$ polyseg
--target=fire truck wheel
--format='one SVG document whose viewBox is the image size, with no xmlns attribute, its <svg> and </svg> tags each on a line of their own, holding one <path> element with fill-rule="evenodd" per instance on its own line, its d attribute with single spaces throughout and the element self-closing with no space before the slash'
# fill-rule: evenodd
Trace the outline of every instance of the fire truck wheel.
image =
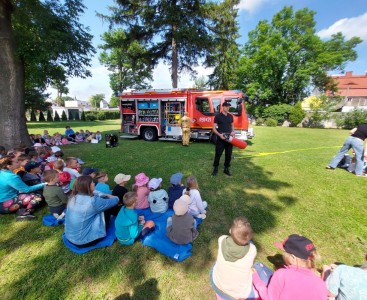
<svg viewBox="0 0 367 300">
<path fill-rule="evenodd" d="M 145 141 L 155 141 L 157 138 L 157 133 L 156 129 L 151 127 L 148 127 L 144 129 L 143 133 L 143 137 Z"/>
</svg>

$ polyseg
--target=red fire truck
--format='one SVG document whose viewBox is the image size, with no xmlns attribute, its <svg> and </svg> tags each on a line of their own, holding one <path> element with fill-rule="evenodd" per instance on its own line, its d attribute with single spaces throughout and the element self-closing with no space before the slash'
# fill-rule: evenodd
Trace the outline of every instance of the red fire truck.
<svg viewBox="0 0 367 300">
<path fill-rule="evenodd" d="M 178 89 L 156 90 L 136 90 L 120 94 L 121 130 L 125 137 L 141 136 L 147 141 L 153 141 L 158 138 L 161 140 L 181 140 L 182 132 L 178 122 L 185 112 L 187 112 L 192 121 L 191 126 L 191 139 L 211 139 L 214 117 L 222 108 L 221 104 L 225 101 L 231 103 L 230 112 L 234 117 L 234 125 L 237 138 L 244 140 L 253 137 L 253 131 L 248 128 L 248 120 L 243 100 L 244 94 L 240 91 L 206 91 L 191 89 Z"/>
</svg>

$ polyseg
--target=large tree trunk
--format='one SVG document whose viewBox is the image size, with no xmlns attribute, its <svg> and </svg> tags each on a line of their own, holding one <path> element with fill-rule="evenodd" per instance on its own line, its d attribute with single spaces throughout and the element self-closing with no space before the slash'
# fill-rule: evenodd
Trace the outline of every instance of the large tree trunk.
<svg viewBox="0 0 367 300">
<path fill-rule="evenodd" d="M 0 0 L 0 87 L 0 145 L 4 146 L 6 149 L 10 149 L 21 144 L 31 145 L 26 124 L 24 98 L 24 67 L 15 54 L 15 40 L 13 30 L 11 24 L 11 15 L 13 7 L 10 0 Z"/>
<path fill-rule="evenodd" d="M 176 25 L 173 25 L 172 28 L 172 71 L 171 77 L 172 79 L 172 86 L 173 88 L 177 88 L 178 82 L 178 59 L 177 44 L 175 38 L 176 29 Z"/>
</svg>

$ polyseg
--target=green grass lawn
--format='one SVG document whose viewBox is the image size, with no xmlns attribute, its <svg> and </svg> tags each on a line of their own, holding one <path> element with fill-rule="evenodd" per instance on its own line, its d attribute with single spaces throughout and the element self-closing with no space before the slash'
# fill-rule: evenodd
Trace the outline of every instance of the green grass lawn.
<svg viewBox="0 0 367 300">
<path fill-rule="evenodd" d="M 204 142 L 194 142 L 188 148 L 173 142 L 146 142 L 142 140 L 120 140 L 119 147 L 106 149 L 104 143 L 62 146 L 67 156 L 78 156 L 91 166 L 107 171 L 110 176 L 110 186 L 113 187 L 113 177 L 120 172 L 133 175 L 143 171 L 151 177 L 163 177 L 163 188 L 168 188 L 170 174 L 180 171 L 187 177 L 190 173 L 198 177 L 202 197 L 209 202 L 208 216 L 201 226 L 199 236 L 193 247 L 193 256 L 181 263 L 177 263 L 138 242 L 132 246 L 122 246 L 116 242 L 109 248 L 95 250 L 80 256 L 69 251 L 61 241 L 62 227 L 44 227 L 41 222 L 41 217 L 49 212 L 45 208 L 37 212 L 38 220 L 33 222 L 16 222 L 13 215 L 0 215 L 0 273 L 0 293 L 2 299 L 215 299 L 209 280 L 209 271 L 216 257 L 218 236 L 226 233 L 233 218 L 242 215 L 249 218 L 255 231 L 254 242 L 258 250 L 258 259 L 271 266 L 269 259 L 280 252 L 272 245 L 293 233 L 299 233 L 311 238 L 322 256 L 320 264 L 338 261 L 353 265 L 361 263 L 367 250 L 366 191 L 367 179 L 354 176 L 341 169 L 331 171 L 323 169 L 348 135 L 348 131 L 294 128 L 281 128 L 255 127 L 256 135 L 246 150 L 235 149 L 231 169 L 233 177 L 225 177 L 222 167 L 217 177 L 210 176 L 214 154 L 214 145 Z M 92 131 L 118 132 L 119 124 L 117 120 L 102 122 L 68 122 L 74 129 L 88 129 Z M 52 132 L 63 131 L 66 123 L 30 123 L 29 128 L 31 133 L 41 133 L 44 127 Z"/>
</svg>

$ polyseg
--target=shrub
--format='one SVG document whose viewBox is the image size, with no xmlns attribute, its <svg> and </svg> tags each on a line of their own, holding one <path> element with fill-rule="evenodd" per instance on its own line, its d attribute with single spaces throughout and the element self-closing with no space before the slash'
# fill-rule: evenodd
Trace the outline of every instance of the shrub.
<svg viewBox="0 0 367 300">
<path fill-rule="evenodd" d="M 90 114 L 91 115 L 87 115 L 86 118 L 87 121 L 94 121 L 98 118 L 94 115 Z"/>
<path fill-rule="evenodd" d="M 81 121 L 86 121 L 86 118 L 85 113 L 83 110 L 81 116 Z"/>
<path fill-rule="evenodd" d="M 60 117 L 57 111 L 55 111 L 54 121 L 60 121 Z"/>
<path fill-rule="evenodd" d="M 37 121 L 36 116 L 34 111 L 32 109 L 30 116 L 30 121 L 32 122 L 36 122 Z"/>
<path fill-rule="evenodd" d="M 62 116 L 61 117 L 62 121 L 67 121 L 67 117 L 65 112 L 63 109 Z"/>
<path fill-rule="evenodd" d="M 344 125 L 345 128 L 350 129 L 351 129 L 358 126 L 360 124 L 362 124 L 366 122 L 367 115 L 367 111 L 362 110 L 358 109 L 356 109 L 352 111 L 345 114 Z"/>
<path fill-rule="evenodd" d="M 343 128 L 345 126 L 345 122 L 344 117 L 343 115 L 338 115 L 334 117 L 334 118 L 337 128 Z"/>
<path fill-rule="evenodd" d="M 106 120 L 106 114 L 103 112 L 98 112 L 97 117 L 98 120 Z"/>
<path fill-rule="evenodd" d="M 280 104 L 276 105 L 273 105 L 266 108 L 265 108 L 263 112 L 262 117 L 267 119 L 270 118 L 276 120 L 279 125 L 283 123 L 288 117 L 291 111 L 292 107 L 291 105 L 287 104 Z"/>
<path fill-rule="evenodd" d="M 40 111 L 39 118 L 40 123 L 41 122 L 45 122 L 46 120 L 42 111 Z"/>
<path fill-rule="evenodd" d="M 301 104 L 301 102 L 299 101 L 293 106 L 289 115 L 289 120 L 291 124 L 292 127 L 296 127 L 297 125 L 301 123 L 304 118 L 306 114 L 303 110 Z"/>
<path fill-rule="evenodd" d="M 55 121 L 53 119 L 51 110 L 47 110 L 47 121 L 50 122 Z"/>
<path fill-rule="evenodd" d="M 256 125 L 259 126 L 260 126 L 264 125 L 264 119 L 262 118 L 257 118 L 256 121 Z"/>
<path fill-rule="evenodd" d="M 266 126 L 271 127 L 276 127 L 278 124 L 277 120 L 271 118 L 267 118 L 269 119 L 266 119 L 265 124 Z"/>
</svg>

